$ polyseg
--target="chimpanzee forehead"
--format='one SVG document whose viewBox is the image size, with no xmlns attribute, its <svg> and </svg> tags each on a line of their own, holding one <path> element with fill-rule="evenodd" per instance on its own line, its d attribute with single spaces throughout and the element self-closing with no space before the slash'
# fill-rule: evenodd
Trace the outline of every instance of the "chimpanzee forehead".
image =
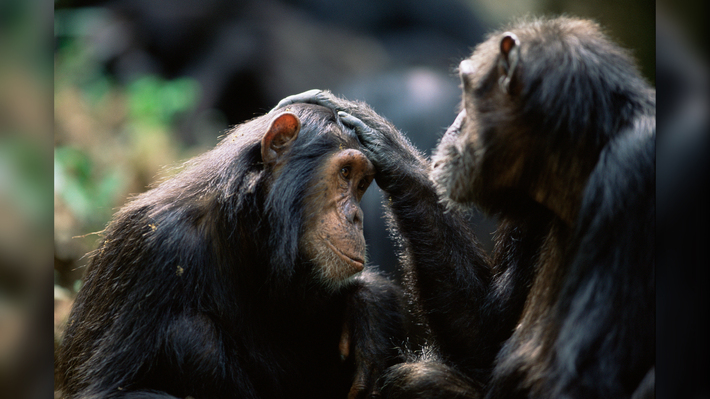
<svg viewBox="0 0 710 399">
<path fill-rule="evenodd" d="M 362 146 L 354 130 L 351 129 L 344 126 L 340 120 L 338 120 L 338 126 L 340 131 L 340 135 L 343 140 L 347 143 L 349 147 L 354 148 L 358 148 Z"/>
<path fill-rule="evenodd" d="M 315 125 L 305 125 L 302 129 L 302 133 L 299 138 L 303 144 L 308 146 L 317 142 L 329 147 L 333 149 L 341 150 L 350 148 L 359 150 L 362 146 L 356 134 L 353 130 L 346 127 L 338 120 L 332 122 L 322 123 Z"/>
</svg>

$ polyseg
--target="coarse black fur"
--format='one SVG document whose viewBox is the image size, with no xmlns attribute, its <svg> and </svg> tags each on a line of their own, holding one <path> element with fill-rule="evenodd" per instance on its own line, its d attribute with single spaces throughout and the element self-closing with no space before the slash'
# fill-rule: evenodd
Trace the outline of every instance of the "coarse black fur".
<svg viewBox="0 0 710 399">
<path fill-rule="evenodd" d="M 641 77 L 628 54 L 605 37 L 600 28 L 590 21 L 564 18 L 522 20 L 490 36 L 461 67 L 464 104 L 459 120 L 447 133 L 434 154 L 432 176 L 440 193 L 451 202 L 473 204 L 501 219 L 493 263 L 501 276 L 518 275 L 512 279 L 493 279 L 526 302 L 508 301 L 505 295 L 493 295 L 478 315 L 487 319 L 486 328 L 497 322 L 485 310 L 504 305 L 517 320 L 505 341 L 491 341 L 490 345 L 501 345 L 489 377 L 481 380 L 485 385 L 480 395 L 488 398 L 611 397 L 652 396 L 655 358 L 655 275 L 654 271 L 655 191 L 655 92 Z M 503 50 L 506 36 L 518 40 L 508 52 Z M 451 324 L 438 334 L 442 336 L 460 327 Z M 506 70 L 510 60 L 517 57 L 517 67 Z M 501 84 L 501 76 L 509 77 L 508 87 Z M 423 293 L 425 302 L 437 292 Z M 518 236 L 513 231 L 526 231 L 528 235 Z"/>
<path fill-rule="evenodd" d="M 397 398 L 465 397 L 470 398 L 636 398 L 653 396 L 655 371 L 655 273 L 654 269 L 655 191 L 655 91 L 642 79 L 628 54 L 609 40 L 594 22 L 564 18 L 522 20 L 490 35 L 461 66 L 463 109 L 436 149 L 431 167 L 394 127 L 363 104 L 355 106 L 326 92 L 307 92 L 313 102 L 347 112 L 362 122 L 352 124 L 377 170 L 376 181 L 386 193 L 392 228 L 402 241 L 407 294 L 429 324 L 438 358 L 426 357 L 393 366 L 383 380 L 382 395 Z M 483 253 L 466 223 L 462 207 L 472 204 L 500 219 L 493 256 Z"/>
<path fill-rule="evenodd" d="M 268 114 L 236 127 L 212 150 L 186 163 L 178 174 L 129 202 L 112 220 L 98 249 L 92 253 L 84 284 L 77 297 L 55 364 L 63 393 L 67 398 L 180 397 L 209 398 L 346 397 L 352 386 L 359 397 L 372 392 L 377 375 L 397 359 L 396 347 L 403 340 L 398 288 L 367 268 L 336 291 L 314 279 L 314 265 L 302 258 L 298 250 L 306 204 L 302 203 L 325 155 L 346 148 L 359 148 L 355 134 L 344 128 L 332 110 L 310 105 L 294 105 L 290 109 L 301 120 L 301 131 L 278 174 L 270 172 L 261 160 L 261 140 L 274 114 Z M 343 358 L 341 338 L 346 332 L 350 345 Z"/>
</svg>

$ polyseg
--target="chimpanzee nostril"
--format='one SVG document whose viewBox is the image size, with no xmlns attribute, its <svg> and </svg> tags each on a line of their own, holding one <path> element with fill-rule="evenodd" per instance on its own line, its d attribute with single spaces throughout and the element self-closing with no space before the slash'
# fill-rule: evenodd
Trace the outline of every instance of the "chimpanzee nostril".
<svg viewBox="0 0 710 399">
<path fill-rule="evenodd" d="M 346 218 L 349 223 L 355 224 L 362 225 L 363 217 L 363 212 L 360 207 L 354 204 L 350 203 L 351 204 L 346 205 Z"/>
</svg>

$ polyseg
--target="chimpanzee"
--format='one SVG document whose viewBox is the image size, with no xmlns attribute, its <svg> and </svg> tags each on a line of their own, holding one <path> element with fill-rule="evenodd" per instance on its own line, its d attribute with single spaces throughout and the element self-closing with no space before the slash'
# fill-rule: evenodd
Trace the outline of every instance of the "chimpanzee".
<svg viewBox="0 0 710 399">
<path fill-rule="evenodd" d="M 431 328 L 434 345 L 418 359 L 393 366 L 383 378 L 382 393 L 392 398 L 532 398 L 653 397 L 655 369 L 654 227 L 655 223 L 655 91 L 641 78 L 629 55 L 608 39 L 594 22 L 563 17 L 523 20 L 489 36 L 459 68 L 463 89 L 463 108 L 438 145 L 430 166 L 394 127 L 363 104 L 352 105 L 326 92 L 311 91 L 282 100 L 281 106 L 301 101 L 322 104 L 340 111 L 342 121 L 355 128 L 376 171 L 375 180 L 386 193 L 393 227 L 402 237 L 407 290 Z M 465 222 L 464 206 L 471 204 L 500 219 L 491 258 L 482 252 Z"/>
<path fill-rule="evenodd" d="M 375 392 L 375 380 L 384 369 L 398 361 L 398 348 L 404 338 L 400 288 L 365 267 L 365 247 L 360 200 L 373 178 L 374 167 L 361 151 L 356 134 L 344 126 L 332 109 L 299 103 L 281 112 L 270 113 L 234 128 L 214 149 L 186 163 L 176 175 L 129 202 L 108 225 L 99 248 L 92 253 L 84 284 L 78 295 L 56 361 L 62 393 L 68 398 L 161 397 L 197 398 L 362 397 Z"/>
</svg>

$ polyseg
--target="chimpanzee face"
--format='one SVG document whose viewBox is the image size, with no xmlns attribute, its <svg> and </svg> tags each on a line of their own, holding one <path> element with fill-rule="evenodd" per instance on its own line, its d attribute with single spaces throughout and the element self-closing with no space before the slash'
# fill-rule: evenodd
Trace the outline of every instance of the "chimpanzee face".
<svg viewBox="0 0 710 399">
<path fill-rule="evenodd" d="M 337 285 L 363 269 L 366 254 L 363 230 L 363 213 L 359 203 L 373 179 L 375 171 L 371 162 L 358 149 L 342 149 L 328 156 L 318 172 L 319 178 L 310 190 L 308 202 L 315 211 L 307 212 L 304 224 L 304 232 L 300 244 L 303 255 L 317 265 L 320 277 L 329 285 Z"/>
<path fill-rule="evenodd" d="M 314 265 L 316 278 L 329 288 L 336 289 L 344 284 L 350 277 L 363 270 L 366 254 L 366 249 L 363 231 L 363 213 L 359 203 L 374 177 L 375 171 L 373 165 L 359 149 L 355 148 L 357 141 L 345 140 L 336 151 L 324 154 L 315 171 L 305 192 L 303 210 L 302 232 L 299 242 L 299 250 L 304 258 Z M 262 140 L 262 158 L 266 164 L 274 168 L 276 174 L 282 173 L 284 168 L 288 168 L 287 151 L 297 139 L 302 124 L 297 116 L 290 112 L 285 112 L 275 117 Z M 348 137 L 337 124 L 333 124 L 328 134 L 334 137 Z"/>
</svg>

